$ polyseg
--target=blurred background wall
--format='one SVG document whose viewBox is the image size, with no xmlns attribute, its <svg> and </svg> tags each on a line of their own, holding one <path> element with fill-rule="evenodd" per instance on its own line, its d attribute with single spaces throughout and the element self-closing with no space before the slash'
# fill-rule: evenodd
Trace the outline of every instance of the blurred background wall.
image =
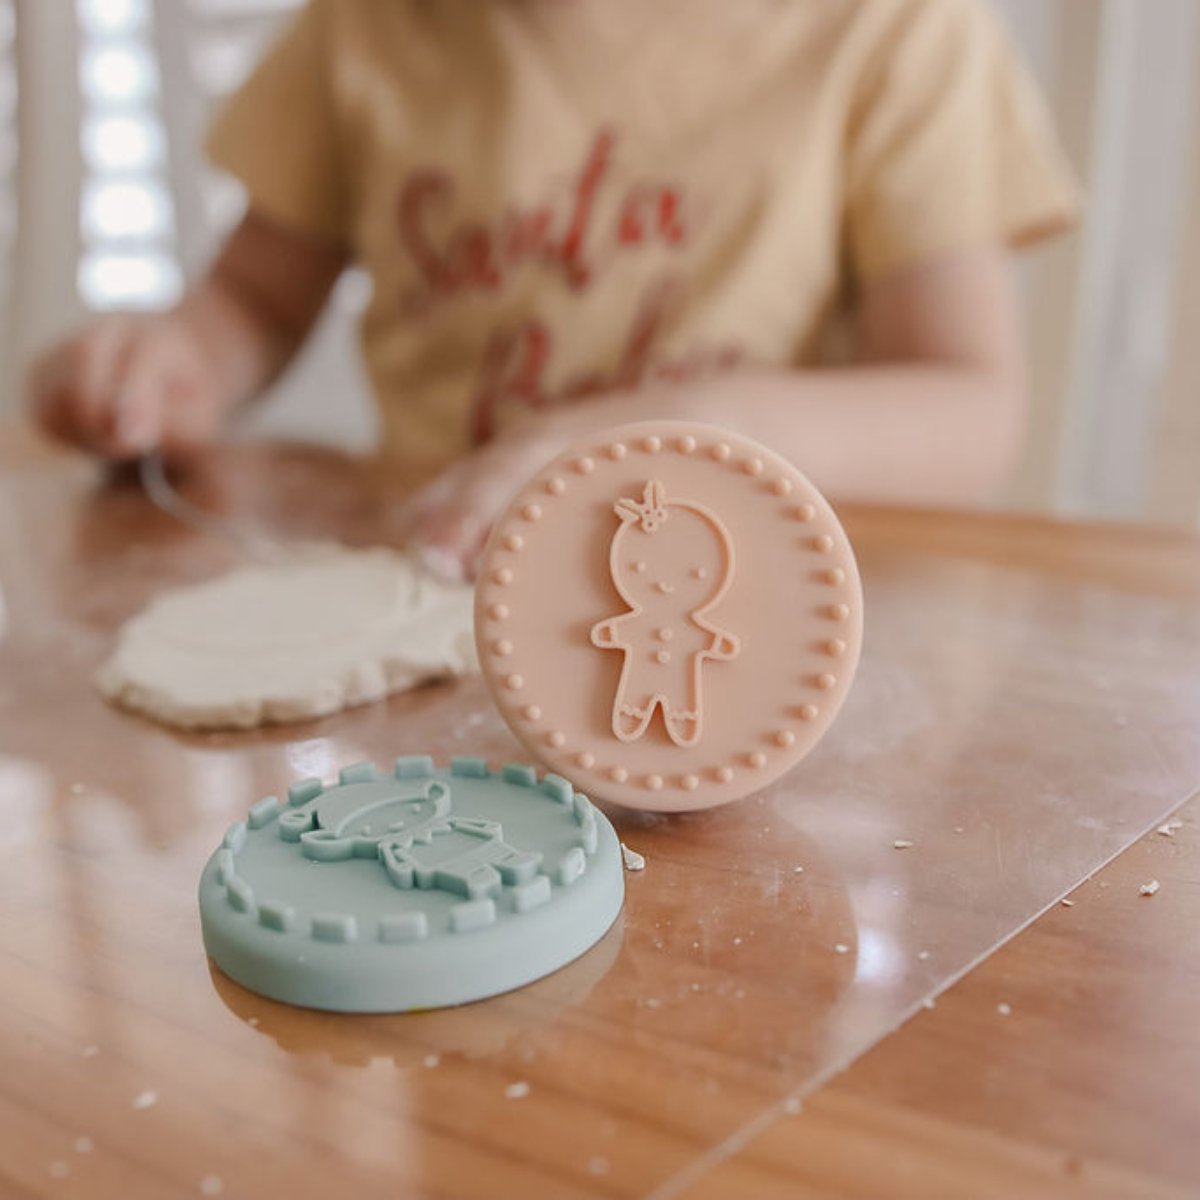
<svg viewBox="0 0 1200 1200">
<path fill-rule="evenodd" d="M 1061 136 L 1088 190 L 1087 218 L 1080 232 L 1033 256 L 1024 266 L 1035 396 L 1029 450 L 1006 503 L 1021 509 L 1200 524 L 1200 0 L 990 0 L 1003 14 L 1048 94 Z M 29 352 L 97 310 L 168 305 L 241 209 L 237 188 L 204 169 L 199 140 L 212 104 L 240 80 L 295 0 L 0 0 L 0 368 L 0 418 L 18 410 L 20 367 Z M 373 421 L 353 346 L 353 316 L 365 300 L 365 280 L 350 273 L 315 343 L 247 427 L 255 431 L 309 437 L 358 448 L 371 443 Z"/>
</svg>

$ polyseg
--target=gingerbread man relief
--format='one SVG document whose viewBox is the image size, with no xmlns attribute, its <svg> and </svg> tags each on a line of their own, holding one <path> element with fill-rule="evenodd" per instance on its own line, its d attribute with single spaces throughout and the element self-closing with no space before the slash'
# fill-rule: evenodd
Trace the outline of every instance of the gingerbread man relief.
<svg viewBox="0 0 1200 1200">
<path fill-rule="evenodd" d="M 610 544 L 609 563 L 613 584 L 629 610 L 596 623 L 590 631 L 591 643 L 602 650 L 619 650 L 625 655 L 612 706 L 612 733 L 620 742 L 635 742 L 646 733 L 659 709 L 667 736 L 679 747 L 696 746 L 703 734 L 705 687 L 716 685 L 716 680 L 706 681 L 706 664 L 734 659 L 740 650 L 740 639 L 707 617 L 730 588 L 735 571 L 734 547 L 728 529 L 711 509 L 690 500 L 669 498 L 661 480 L 647 481 L 641 499 L 620 498 L 613 507 L 621 522 Z"/>
<path fill-rule="evenodd" d="M 321 862 L 360 857 L 379 859 L 396 888 L 440 889 L 472 900 L 497 894 L 505 887 L 528 883 L 541 871 L 542 855 L 507 844 L 501 824 L 488 819 L 459 817 L 453 813 L 451 787 L 443 781 L 432 781 L 417 795 L 389 794 L 379 797 L 373 784 L 361 789 L 352 783 L 332 790 L 303 806 L 280 816 L 279 835 L 285 840 L 299 840 L 304 856 Z"/>
</svg>

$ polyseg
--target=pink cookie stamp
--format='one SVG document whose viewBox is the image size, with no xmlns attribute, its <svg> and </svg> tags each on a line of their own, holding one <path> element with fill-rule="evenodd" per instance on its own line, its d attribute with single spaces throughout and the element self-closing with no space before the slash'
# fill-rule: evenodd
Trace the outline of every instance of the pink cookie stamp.
<svg viewBox="0 0 1200 1200">
<path fill-rule="evenodd" d="M 602 432 L 553 461 L 523 487 L 497 524 L 480 568 L 476 597 L 476 633 L 484 674 L 506 722 L 530 752 L 585 793 L 630 806 L 665 811 L 709 808 L 761 790 L 806 756 L 827 730 L 850 688 L 862 641 L 862 596 L 854 555 L 838 520 L 819 492 L 794 466 L 764 446 L 723 429 L 685 422 L 648 422 Z"/>
</svg>

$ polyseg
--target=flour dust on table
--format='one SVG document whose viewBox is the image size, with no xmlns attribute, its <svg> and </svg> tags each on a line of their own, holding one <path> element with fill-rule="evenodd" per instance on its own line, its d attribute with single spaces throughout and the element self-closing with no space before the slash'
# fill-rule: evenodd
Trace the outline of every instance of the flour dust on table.
<svg viewBox="0 0 1200 1200">
<path fill-rule="evenodd" d="M 388 549 L 309 548 L 287 562 L 242 567 L 212 581 L 163 593 L 122 627 L 115 651 L 96 676 L 97 688 L 111 701 L 172 726 L 188 729 L 249 728 L 328 714 L 433 680 L 473 672 L 477 666 L 472 633 L 472 588 L 443 585 L 420 570 L 409 557 Z"/>
</svg>

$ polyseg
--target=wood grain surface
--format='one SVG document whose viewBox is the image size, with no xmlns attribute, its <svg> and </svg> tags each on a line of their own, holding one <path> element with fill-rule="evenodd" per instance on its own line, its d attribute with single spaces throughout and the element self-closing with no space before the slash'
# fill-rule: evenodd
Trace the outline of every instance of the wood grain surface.
<svg viewBox="0 0 1200 1200">
<path fill-rule="evenodd" d="M 1200 1177 L 1200 836 L 1194 804 L 1168 836 L 1153 831 L 1200 786 L 1200 545 L 1186 534 L 998 516 L 859 510 L 844 514 L 867 580 L 869 639 L 858 689 L 826 749 L 764 796 L 697 818 L 612 814 L 622 837 L 647 855 L 621 922 L 590 954 L 530 988 L 460 1010 L 356 1019 L 290 1009 L 252 996 L 209 967 L 200 948 L 194 897 L 199 870 L 231 816 L 293 777 L 413 750 L 511 756 L 514 744 L 477 681 L 417 693 L 296 727 L 184 737 L 105 706 L 87 683 L 119 624 L 160 588 L 209 577 L 232 564 L 229 553 L 152 510 L 134 485 L 0 429 L 0 1036 L 0 1196 L 131 1197 L 763 1197 L 1194 1197 Z M 375 471 L 319 451 L 237 448 L 196 466 L 183 483 L 193 500 L 290 536 L 392 541 L 396 495 Z"/>
</svg>

